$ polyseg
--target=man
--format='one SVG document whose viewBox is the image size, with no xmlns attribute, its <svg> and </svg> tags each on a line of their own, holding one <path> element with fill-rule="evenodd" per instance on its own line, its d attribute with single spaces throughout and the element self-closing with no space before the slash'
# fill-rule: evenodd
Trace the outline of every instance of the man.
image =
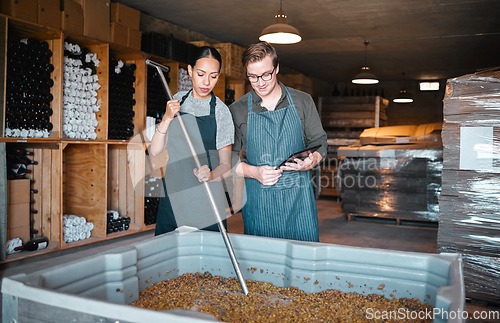
<svg viewBox="0 0 500 323">
<path fill-rule="evenodd" d="M 326 154 L 327 148 L 326 134 L 322 127 L 314 102 L 309 94 L 285 86 L 276 80 L 279 69 L 278 57 L 275 49 L 267 42 L 259 42 L 249 46 L 242 55 L 242 63 L 246 70 L 247 77 L 253 89 L 230 106 L 235 126 L 235 142 L 232 150 L 243 156 L 242 161 L 235 169 L 236 175 L 245 177 L 247 201 L 243 208 L 244 232 L 248 234 L 271 237 L 307 241 L 319 241 L 317 211 L 313 191 L 310 170 L 318 164 Z M 322 146 L 303 160 L 295 159 L 295 163 L 289 163 L 277 168 L 291 154 L 318 145 Z"/>
</svg>

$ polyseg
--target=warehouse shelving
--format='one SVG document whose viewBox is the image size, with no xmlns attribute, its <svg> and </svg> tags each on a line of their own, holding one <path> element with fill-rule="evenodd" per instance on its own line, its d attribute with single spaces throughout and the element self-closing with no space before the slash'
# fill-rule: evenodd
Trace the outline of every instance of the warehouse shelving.
<svg viewBox="0 0 500 323">
<path fill-rule="evenodd" d="M 33 158 L 40 163 L 33 168 L 34 187 L 39 191 L 33 198 L 35 208 L 39 211 L 33 218 L 34 224 L 44 236 L 48 237 L 50 241 L 48 248 L 32 252 L 23 252 L 6 256 L 6 226 L 2 225 L 0 262 L 6 262 L 41 254 L 88 244 L 154 229 L 155 225 L 144 225 L 144 180 L 147 170 L 146 160 L 148 140 L 144 134 L 146 128 L 147 92 L 147 72 L 146 59 L 151 59 L 170 67 L 170 88 L 173 94 L 178 90 L 177 76 L 180 68 L 187 68 L 187 64 L 76 34 L 70 33 L 0 14 L 0 51 L 5 52 L 0 61 L 0 88 L 3 93 L 0 97 L 0 147 L 7 145 L 19 145 L 33 152 Z M 7 45 L 9 40 L 19 40 L 28 37 L 46 41 L 53 53 L 51 61 L 54 67 L 51 77 L 54 82 L 51 92 L 54 98 L 51 104 L 53 111 L 51 119 L 53 126 L 49 138 L 21 138 L 5 137 Z M 64 46 L 65 41 L 88 48 L 90 52 L 96 53 L 101 64 L 96 69 L 101 87 L 98 91 L 98 98 L 101 102 L 101 108 L 96 114 L 98 125 L 96 129 L 97 136 L 95 140 L 68 138 L 63 131 L 63 92 Z M 130 140 L 108 140 L 108 107 L 109 63 L 111 58 L 136 65 L 135 76 L 134 137 Z M 76 214 L 95 224 L 90 238 L 74 242 L 64 242 L 63 235 L 63 214 Z M 106 228 L 106 213 L 108 209 L 117 210 L 121 216 L 127 216 L 132 219 L 128 230 L 108 234 Z M 215 95 L 223 99 L 225 88 L 231 84 L 244 84 L 244 80 L 237 80 L 221 74 L 218 84 L 214 90 Z M 0 223 L 7 223 L 7 206 L 0 201 Z M 2 185 L 6 185 L 6 177 L 1 177 Z M 0 149 L 0 154 L 4 153 L 5 149 Z"/>
</svg>

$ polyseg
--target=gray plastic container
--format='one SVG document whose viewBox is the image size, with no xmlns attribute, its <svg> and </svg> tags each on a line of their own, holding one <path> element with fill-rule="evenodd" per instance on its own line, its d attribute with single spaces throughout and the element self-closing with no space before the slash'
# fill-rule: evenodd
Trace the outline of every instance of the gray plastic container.
<svg viewBox="0 0 500 323">
<path fill-rule="evenodd" d="M 186 322 L 214 320 L 213 316 L 200 313 L 179 310 L 159 312 L 126 305 L 138 299 L 139 292 L 157 282 L 187 273 L 208 272 L 226 277 L 235 277 L 234 270 L 219 232 L 190 231 L 182 229 L 124 247 L 29 274 L 19 274 L 2 279 L 3 304 L 2 317 L 4 322 Z M 293 241 L 235 234 L 230 234 L 230 239 L 245 279 L 270 282 L 278 286 L 295 286 L 307 292 L 317 292 L 328 289 L 365 294 L 382 294 L 391 299 L 391 293 L 397 298 L 416 298 L 439 309 L 445 316 L 433 318 L 435 322 L 464 322 L 458 314 L 464 312 L 465 300 L 461 257 L 457 254 L 426 254 Z"/>
</svg>

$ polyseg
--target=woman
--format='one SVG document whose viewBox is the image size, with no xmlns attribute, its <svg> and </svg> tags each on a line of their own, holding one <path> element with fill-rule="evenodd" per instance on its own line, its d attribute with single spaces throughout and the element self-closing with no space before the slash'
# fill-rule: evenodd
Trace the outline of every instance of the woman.
<svg viewBox="0 0 500 323">
<path fill-rule="evenodd" d="M 192 81 L 192 90 L 180 92 L 174 95 L 173 99 L 167 102 L 165 113 L 154 134 L 149 151 L 151 155 L 156 156 L 166 149 L 168 153 L 168 161 L 165 172 L 164 188 L 166 192 L 165 197 L 161 197 L 157 218 L 155 235 L 172 231 L 182 225 L 190 225 L 200 229 L 217 230 L 216 219 L 202 182 L 209 181 L 212 192 L 221 214 L 225 213 L 227 204 L 221 179 L 231 168 L 231 150 L 234 139 L 234 125 L 228 107 L 211 92 L 218 82 L 221 66 L 221 57 L 216 48 L 205 46 L 198 49 L 188 66 L 188 74 Z M 202 165 L 198 170 L 190 152 L 176 116 L 178 112 L 182 113 L 182 118 Z"/>
</svg>

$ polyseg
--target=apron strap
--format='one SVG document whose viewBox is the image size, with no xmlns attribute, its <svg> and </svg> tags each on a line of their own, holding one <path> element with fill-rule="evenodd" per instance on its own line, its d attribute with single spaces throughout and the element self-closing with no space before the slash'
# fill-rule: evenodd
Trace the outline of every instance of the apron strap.
<svg viewBox="0 0 500 323">
<path fill-rule="evenodd" d="M 287 87 L 285 87 L 286 92 L 286 96 L 289 103 L 289 107 L 290 106 L 294 108 L 295 108 L 295 106 L 292 98 Z"/>
<path fill-rule="evenodd" d="M 190 90 L 181 98 L 180 105 L 182 105 L 190 94 L 191 94 L 192 90 L 192 89 Z"/>
<path fill-rule="evenodd" d="M 247 99 L 248 113 L 250 114 L 252 111 L 252 92 L 250 91 Z"/>
<path fill-rule="evenodd" d="M 216 100 L 216 96 L 214 94 L 212 90 L 211 94 L 210 109 L 210 115 L 215 115 Z"/>
</svg>

